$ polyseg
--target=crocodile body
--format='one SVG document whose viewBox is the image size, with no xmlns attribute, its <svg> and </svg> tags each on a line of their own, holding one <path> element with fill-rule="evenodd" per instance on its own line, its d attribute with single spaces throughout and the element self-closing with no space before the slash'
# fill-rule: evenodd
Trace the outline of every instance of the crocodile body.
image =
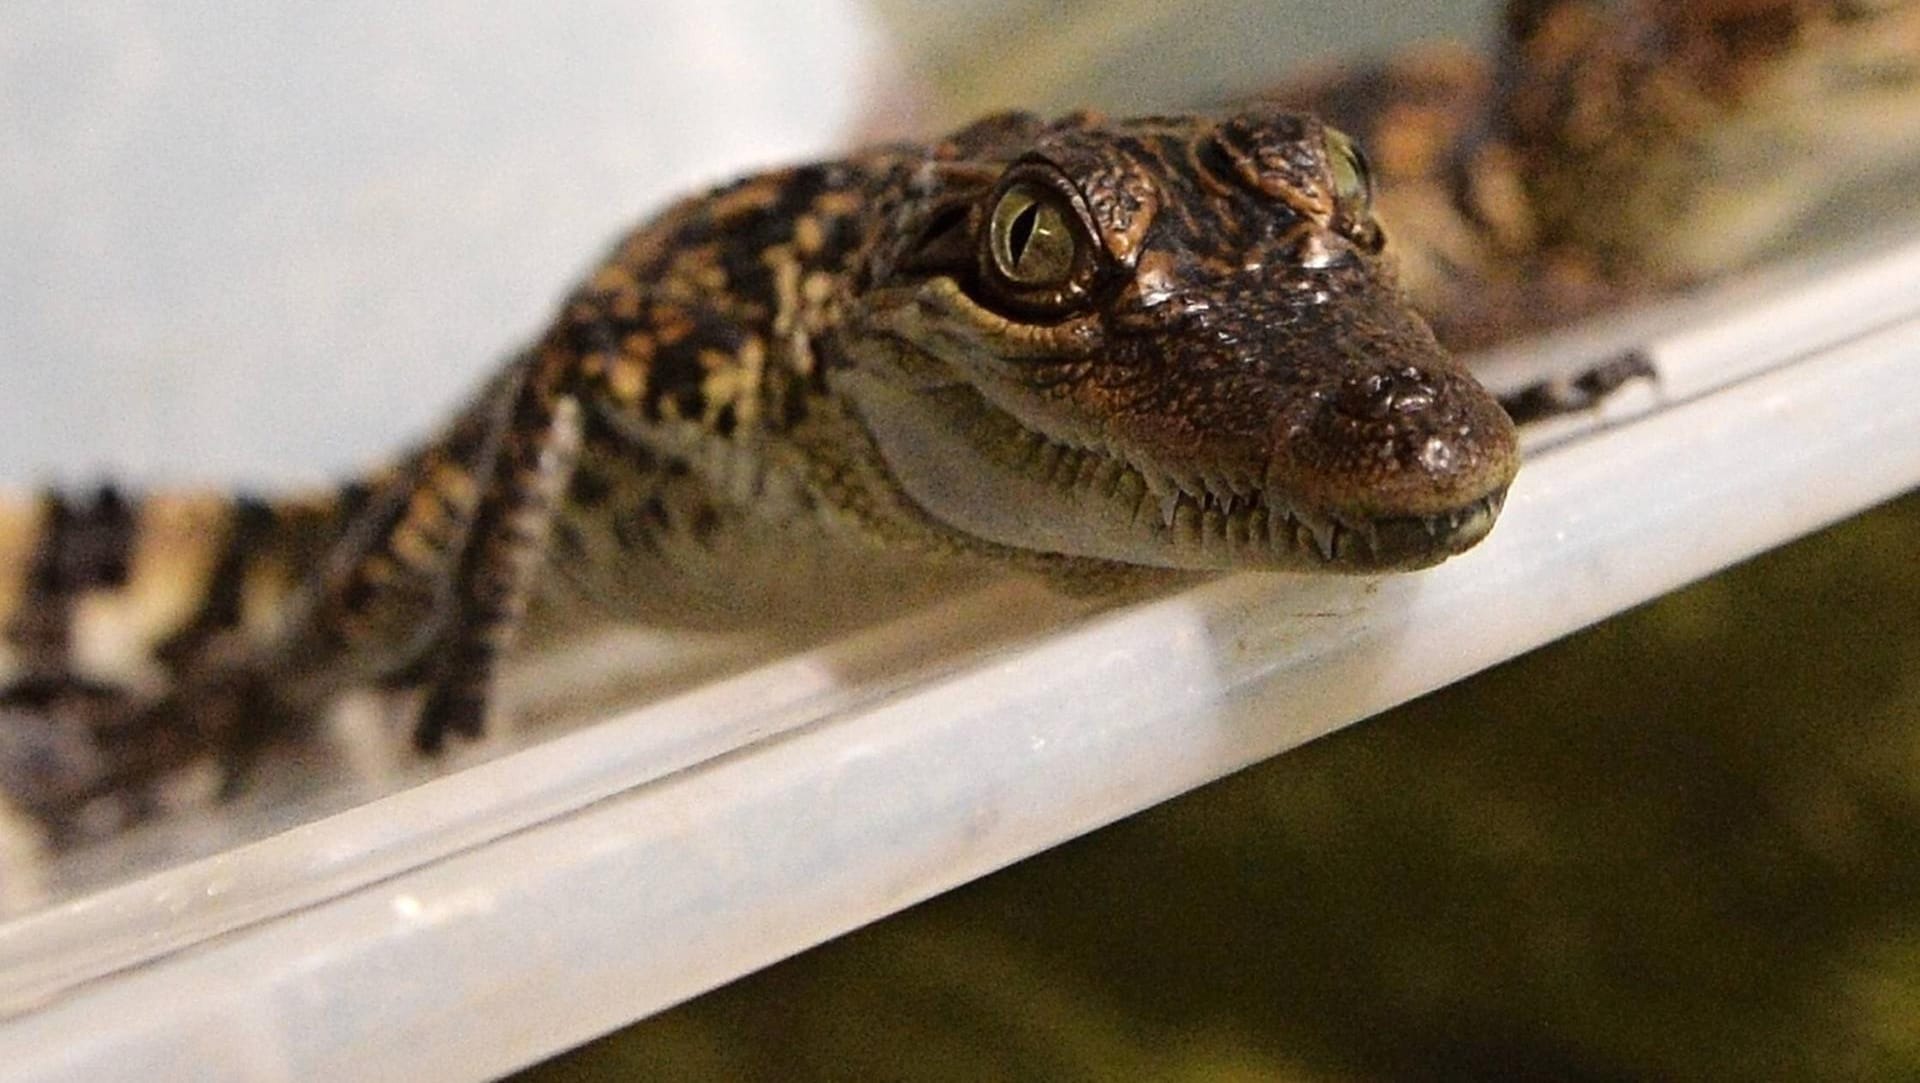
<svg viewBox="0 0 1920 1083">
<path fill-rule="evenodd" d="M 1491 69 L 1418 57 L 1212 114 L 1143 118 L 993 116 L 932 144 L 879 147 L 845 159 L 763 174 L 684 201 L 630 234 L 569 298 L 547 331 L 482 388 L 444 431 L 376 473 L 330 492 L 266 498 L 47 494 L 0 516 L 1 770 L 10 799 L 64 835 L 89 805 L 110 799 L 137 816 L 160 779 L 210 761 L 236 780 L 261 747 L 300 736 L 346 691 L 372 686 L 418 691 L 417 745 L 429 751 L 485 725 L 502 656 L 535 642 L 621 621 L 705 628 L 805 621 L 826 602 L 884 607 L 893 584 L 920 574 L 1032 574 L 1073 590 L 1130 580 L 1146 569 L 1396 572 L 1444 560 L 1486 535 L 1517 465 L 1512 422 L 1435 338 L 1419 307 L 1454 345 L 1477 346 L 1720 270 L 1764 245 L 1692 245 L 1591 221 L 1608 215 L 1567 198 L 1565 164 L 1681 210 L 1717 213 L 1712 185 L 1676 177 L 1672 162 L 1753 116 L 1798 133 L 1778 87 L 1799 77 L 1795 35 L 1855 42 L 1861 22 L 1912 33 L 1912 4 L 1717 2 L 1671 8 L 1564 1 L 1512 4 L 1506 53 Z M 1652 64 L 1670 91 L 1602 124 L 1548 91 L 1640 75 Z M 1298 105 L 1328 114 L 1385 153 L 1377 178 L 1349 138 Z"/>
<path fill-rule="evenodd" d="M 1907 189 L 1920 156 L 1920 5 L 1908 0 L 1508 0 L 1493 54 L 1446 42 L 1415 47 L 1387 59 L 1274 88 L 1268 98 L 1322 116 L 1365 143 L 1376 167 L 1379 212 L 1393 239 L 1404 284 L 1445 345 L 1460 352 L 1489 346 L 1711 279 L 1817 242 L 1830 229 L 1870 235 L 1875 189 Z"/>
</svg>

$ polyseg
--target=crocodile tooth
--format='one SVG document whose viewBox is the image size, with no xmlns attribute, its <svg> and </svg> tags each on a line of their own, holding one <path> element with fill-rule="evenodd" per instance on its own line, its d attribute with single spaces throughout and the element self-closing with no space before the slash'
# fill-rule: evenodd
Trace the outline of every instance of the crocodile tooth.
<svg viewBox="0 0 1920 1083">
<path fill-rule="evenodd" d="M 1207 482 L 1209 494 L 1215 504 L 1224 512 L 1230 514 L 1239 497 L 1234 488 L 1224 476 L 1209 477 Z"/>
<path fill-rule="evenodd" d="M 1164 498 L 1169 492 L 1178 492 L 1178 487 L 1168 475 L 1156 468 L 1136 466 L 1149 493 L 1158 498 Z"/>
<path fill-rule="evenodd" d="M 1205 487 L 1201 479 L 1196 475 L 1178 472 L 1170 472 L 1169 476 L 1175 488 L 1192 498 L 1198 500 L 1200 494 L 1205 491 Z"/>
<path fill-rule="evenodd" d="M 1293 531 L 1294 537 L 1293 546 L 1296 551 L 1303 553 L 1318 553 L 1318 540 L 1317 536 L 1308 524 L 1297 517 L 1293 521 Z"/>
<path fill-rule="evenodd" d="M 1160 496 L 1159 507 L 1163 527 L 1169 528 L 1173 526 L 1176 514 L 1181 503 L 1183 495 L 1178 489 L 1169 489 Z"/>
<path fill-rule="evenodd" d="M 1314 547 L 1319 553 L 1323 560 L 1330 562 L 1336 558 L 1337 552 L 1336 543 L 1341 528 L 1331 519 L 1303 512 L 1296 512 L 1295 516 L 1303 527 L 1308 531 Z"/>
</svg>

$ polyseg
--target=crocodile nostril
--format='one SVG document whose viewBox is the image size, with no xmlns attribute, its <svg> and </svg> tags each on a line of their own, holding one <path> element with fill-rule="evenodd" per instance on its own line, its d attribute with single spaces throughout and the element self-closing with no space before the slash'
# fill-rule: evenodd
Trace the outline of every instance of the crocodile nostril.
<svg viewBox="0 0 1920 1083">
<path fill-rule="evenodd" d="M 1296 503 L 1370 518 L 1421 517 L 1452 511 L 1507 486 L 1517 463 L 1514 432 L 1507 414 L 1464 372 L 1438 365 L 1402 366 L 1359 366 L 1311 393 L 1309 402 L 1279 413 L 1270 435 L 1268 486 L 1294 495 Z"/>
<path fill-rule="evenodd" d="M 1394 415 L 1429 409 L 1437 396 L 1435 387 L 1420 369 L 1410 367 L 1398 370 L 1378 371 L 1347 377 L 1333 395 L 1330 406 L 1341 415 L 1358 421 L 1381 421 Z"/>
</svg>

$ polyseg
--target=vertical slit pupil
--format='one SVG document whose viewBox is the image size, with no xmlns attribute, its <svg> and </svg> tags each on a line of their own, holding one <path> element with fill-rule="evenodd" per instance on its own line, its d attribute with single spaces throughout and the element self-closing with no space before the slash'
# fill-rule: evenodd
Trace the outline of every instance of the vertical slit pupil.
<svg viewBox="0 0 1920 1083">
<path fill-rule="evenodd" d="M 1036 201 L 1019 211 L 1009 225 L 1008 238 L 1008 251 L 1015 265 L 1019 264 L 1034 234 L 1040 210 L 1040 203 Z"/>
</svg>

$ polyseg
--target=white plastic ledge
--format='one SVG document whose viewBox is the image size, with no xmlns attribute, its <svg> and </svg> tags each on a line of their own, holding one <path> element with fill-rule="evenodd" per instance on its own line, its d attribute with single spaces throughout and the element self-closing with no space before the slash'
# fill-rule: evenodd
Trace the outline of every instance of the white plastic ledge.
<svg viewBox="0 0 1920 1083">
<path fill-rule="evenodd" d="M 1795 291 L 1693 319 L 1644 345 L 1661 373 L 1661 390 L 1625 394 L 1598 416 L 1558 428 L 1525 468 L 1494 535 L 1471 554 L 1425 574 L 1372 581 L 1243 576 L 1091 617 L 1010 586 L 762 668 L 219 857 L 59 906 L 0 928 L 0 1064 L 10 1079 L 471 1079 L 495 1076 L 655 1011 L 948 888 L 1495 663 L 1920 484 L 1920 245 L 1827 270 Z"/>
</svg>

